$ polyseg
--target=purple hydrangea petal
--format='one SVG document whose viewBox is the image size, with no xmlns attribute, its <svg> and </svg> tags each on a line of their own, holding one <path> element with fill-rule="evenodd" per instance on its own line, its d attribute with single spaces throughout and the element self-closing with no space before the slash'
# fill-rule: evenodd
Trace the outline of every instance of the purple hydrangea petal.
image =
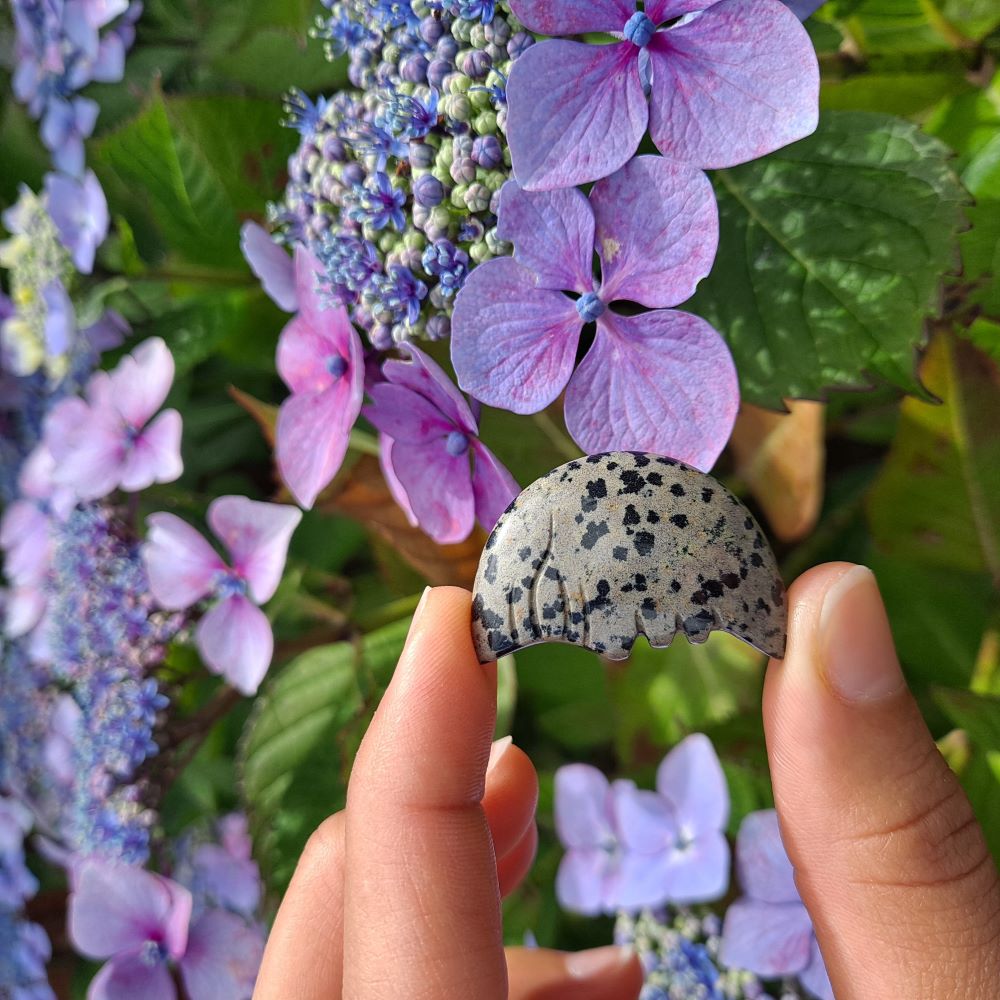
<svg viewBox="0 0 1000 1000">
<path fill-rule="evenodd" d="M 247 856 L 235 856 L 224 846 L 209 843 L 199 846 L 194 853 L 193 859 L 198 886 L 216 903 L 234 912 L 249 916 L 258 908 L 261 894 L 261 880 L 257 864 Z"/>
<path fill-rule="evenodd" d="M 281 476 L 297 502 L 305 509 L 311 509 L 320 493 L 332 480 L 341 466 L 348 449 L 353 420 L 348 424 L 345 419 L 344 391 L 340 385 L 334 385 L 315 393 L 296 393 L 286 399 L 280 407 L 276 429 L 276 459 Z"/>
<path fill-rule="evenodd" d="M 171 388 L 175 372 L 174 360 L 164 341 L 157 336 L 144 342 L 129 355 L 125 356 L 111 374 L 111 389 L 114 406 L 126 421 L 134 428 L 142 428 L 162 406 Z"/>
<path fill-rule="evenodd" d="M 585 195 L 576 188 L 541 192 L 526 192 L 514 181 L 509 181 L 501 188 L 497 232 L 499 238 L 513 244 L 515 259 L 535 275 L 538 287 L 545 289 L 587 292 L 593 289 L 593 260 L 595 229 L 594 212 Z"/>
<path fill-rule="evenodd" d="M 661 853 L 676 841 L 678 830 L 670 804 L 657 793 L 639 789 L 631 782 L 619 781 L 614 783 L 613 790 L 614 811 L 621 841 L 628 850 L 643 855 Z"/>
<path fill-rule="evenodd" d="M 175 515 L 168 513 L 156 513 L 147 518 L 148 533 L 143 548 L 143 559 L 149 579 L 151 593 L 161 607 L 168 610 L 181 610 L 192 606 L 211 592 L 217 574 L 226 570 L 225 563 L 199 532 Z"/>
<path fill-rule="evenodd" d="M 42 295 L 45 306 L 44 334 L 45 352 L 48 357 L 62 357 L 70 353 L 75 337 L 76 331 L 76 320 L 72 302 L 64 285 L 60 280 L 56 279 L 46 283 Z"/>
<path fill-rule="evenodd" d="M 659 766 L 657 773 L 657 789 L 660 795 L 671 804 L 679 826 L 686 835 L 691 836 L 704 832 L 717 832 L 725 829 L 728 821 L 730 800 L 727 782 L 716 752 L 709 738 L 702 734 L 692 734 L 684 739 L 669 752 Z"/>
<path fill-rule="evenodd" d="M 514 177 L 525 190 L 543 190 L 569 187 L 607 176 L 625 164 L 637 148 L 648 123 L 648 108 L 639 73 L 637 50 L 630 42 L 595 46 L 563 40 L 549 40 L 533 46 L 515 60 L 507 86 L 508 106 L 507 132 Z"/>
<path fill-rule="evenodd" d="M 731 858 L 729 844 L 721 831 L 711 831 L 700 835 L 685 846 L 672 852 L 670 858 L 669 892 L 671 901 L 681 905 L 712 902 L 722 897 L 728 890 Z"/>
<path fill-rule="evenodd" d="M 177 994 L 169 969 L 165 963 L 150 964 L 138 953 L 119 956 L 105 964 L 92 980 L 87 993 L 88 1000 L 134 1000 L 140 996 L 145 1000 L 176 1000 Z"/>
<path fill-rule="evenodd" d="M 417 527 L 418 523 L 408 497 L 391 464 L 391 450 L 394 442 L 392 438 L 384 434 L 379 435 L 379 453 L 380 467 L 389 490 L 397 504 L 401 508 L 412 527 Z"/>
<path fill-rule="evenodd" d="M 520 492 L 520 487 L 507 469 L 487 447 L 478 440 L 473 440 L 472 445 L 474 453 L 473 488 L 476 517 L 480 524 L 488 531 L 492 530 L 500 516 Z"/>
<path fill-rule="evenodd" d="M 571 379 L 565 398 L 566 425 L 571 435 L 585 452 L 596 453 L 617 449 L 646 451 L 678 459 L 704 471 L 710 470 L 727 442 L 738 410 L 739 393 L 735 367 L 724 342 L 706 321 L 684 312 L 660 310 L 631 317 L 619 316 L 609 311 L 600 318 L 594 344 Z"/>
<path fill-rule="evenodd" d="M 819 8 L 823 6 L 826 0 L 782 0 L 791 11 L 798 17 L 800 21 L 804 21 L 814 14 Z"/>
<path fill-rule="evenodd" d="M 320 330 L 324 328 L 331 315 L 336 314 L 339 323 L 341 313 L 347 314 L 341 309 L 326 309 L 326 301 L 320 293 L 321 284 L 324 273 L 323 265 L 313 253 L 302 244 L 295 248 L 293 264 L 297 304 L 300 314 Z"/>
<path fill-rule="evenodd" d="M 731 904 L 725 915 L 720 956 L 726 966 L 749 970 L 761 976 L 770 977 L 800 973 L 810 961 L 813 938 L 812 923 L 804 905 L 800 903 L 768 904 L 742 898 Z"/>
<path fill-rule="evenodd" d="M 439 544 L 453 544 L 464 540 L 471 533 L 475 520 L 474 497 L 467 454 L 449 455 L 443 438 L 428 444 L 417 444 L 394 441 L 390 454 L 390 464 L 406 495 L 420 527 Z"/>
<path fill-rule="evenodd" d="M 234 570 L 247 582 L 251 597 L 259 604 L 267 603 L 278 587 L 286 563 L 288 547 L 292 536 L 302 517 L 301 511 L 289 505 L 254 501 L 242 496 L 224 496 L 215 499 L 209 506 L 207 514 L 208 524 L 230 554 Z"/>
<path fill-rule="evenodd" d="M 583 321 L 572 301 L 560 293 L 535 287 L 533 274 L 511 258 L 497 258 L 475 267 L 457 298 L 452 323 L 452 361 L 461 387 L 484 403 L 522 414 L 537 412 L 553 401 L 563 390 L 572 372 Z"/>
<path fill-rule="evenodd" d="M 380 431 L 398 441 L 407 444 L 423 444 L 441 440 L 455 429 L 455 425 L 436 407 L 426 398 L 406 387 L 389 383 L 384 383 L 371 387 L 369 393 L 374 405 L 363 410 L 365 417 Z"/>
<path fill-rule="evenodd" d="M 802 986 L 817 1000 L 835 1000 L 831 982 L 817 941 L 813 937 L 809 963 L 799 975 L 799 980 Z"/>
<path fill-rule="evenodd" d="M 737 870 L 741 887 L 746 894 L 756 900 L 773 903 L 796 902 L 800 899 L 794 878 L 794 870 L 782 842 L 776 810 L 765 810 L 748 814 L 742 822 L 738 833 L 736 846 Z"/>
<path fill-rule="evenodd" d="M 122 464 L 119 485 L 126 492 L 140 492 L 155 483 L 169 483 L 177 480 L 183 474 L 183 463 L 181 457 L 182 418 L 178 411 L 172 409 L 161 412 L 135 439 Z"/>
<path fill-rule="evenodd" d="M 546 35 L 571 35 L 589 32 L 620 32 L 635 10 L 635 0 L 592 0 L 582 3 L 577 0 L 511 0 L 510 7 L 515 16 L 531 31 Z"/>
<path fill-rule="evenodd" d="M 244 596 L 234 595 L 224 599 L 211 608 L 199 622 L 195 632 L 195 643 L 206 665 L 212 672 L 225 678 L 228 683 L 246 696 L 254 696 L 267 672 L 273 655 L 273 633 L 266 615 Z"/>
<path fill-rule="evenodd" d="M 650 0 L 645 5 L 645 13 L 655 24 L 659 25 L 691 12 L 704 10 L 712 6 L 717 0 Z"/>
<path fill-rule="evenodd" d="M 632 300 L 651 308 L 672 307 L 691 297 L 699 281 L 711 271 L 717 249 L 719 230 L 718 211 L 712 186 L 705 173 L 685 165 L 671 163 L 660 156 L 639 156 L 619 171 L 595 184 L 590 197 L 596 219 L 596 245 L 602 264 L 602 300 Z"/>
<path fill-rule="evenodd" d="M 125 12 L 129 6 L 129 0 L 82 0 L 81 4 L 84 13 L 90 25 L 94 28 L 99 28 L 103 27 Z"/>
<path fill-rule="evenodd" d="M 80 500 L 97 500 L 107 495 L 119 485 L 126 442 L 119 416 L 105 408 L 99 407 L 85 412 L 83 422 L 75 428 L 71 439 L 72 444 L 63 455 L 57 454 L 56 480 L 58 484 L 71 488 Z"/>
<path fill-rule="evenodd" d="M 818 65 L 812 42 L 796 16 L 778 0 L 723 0 L 686 23 L 656 34 L 649 47 L 653 71 L 648 130 L 655 144 L 666 157 L 702 168 L 723 168 L 755 159 L 813 133 L 818 123 Z"/>
<path fill-rule="evenodd" d="M 614 901 L 615 907 L 631 912 L 663 906 L 670 900 L 669 883 L 671 875 L 668 852 L 649 854 L 627 851 L 620 858 Z"/>
<path fill-rule="evenodd" d="M 188 997 L 192 1000 L 245 1000 L 253 991 L 253 987 L 263 956 L 264 938 L 260 929 L 223 910 L 212 910 L 205 913 L 192 925 L 187 952 L 180 962 L 181 974 Z"/>
<path fill-rule="evenodd" d="M 126 47 L 124 39 L 118 32 L 110 32 L 101 38 L 96 55 L 90 67 L 90 75 L 92 80 L 105 83 L 114 83 L 122 80 L 125 68 Z"/>
<path fill-rule="evenodd" d="M 10 639 L 21 638 L 31 632 L 41 621 L 46 609 L 46 600 L 44 592 L 40 587 L 33 585 L 16 586 L 5 595 L 3 620 L 4 630 Z"/>
<path fill-rule="evenodd" d="M 605 776 L 593 766 L 582 764 L 571 764 L 559 768 L 555 773 L 554 814 L 557 833 L 563 846 L 569 849 L 598 847 L 617 842 L 617 834 L 613 826 L 611 789 Z"/>
<path fill-rule="evenodd" d="M 61 242 L 70 253 L 78 271 L 88 274 L 92 271 L 97 247 L 103 242 L 108 232 L 109 222 L 108 206 L 102 187 L 93 171 L 88 171 L 82 180 L 60 174 L 50 173 L 46 175 L 45 184 L 48 211 L 57 228 Z"/>
<path fill-rule="evenodd" d="M 255 276 L 259 279 L 265 292 L 279 308 L 290 314 L 298 310 L 298 299 L 295 282 L 295 269 L 292 257 L 272 239 L 269 233 L 257 223 L 249 221 L 242 226 L 240 244 L 243 255 Z"/>
<path fill-rule="evenodd" d="M 88 958 L 102 959 L 140 948 L 147 940 L 158 940 L 171 957 L 177 958 L 184 953 L 193 901 L 190 893 L 178 884 L 137 867 L 109 862 L 87 861 L 77 870 L 69 903 L 68 932 L 74 948 Z"/>
<path fill-rule="evenodd" d="M 451 380 L 436 362 L 414 345 L 408 344 L 401 348 L 409 355 L 410 361 L 388 360 L 383 367 L 383 375 L 390 383 L 408 388 L 428 400 L 460 429 L 474 435 L 479 427 L 468 403 Z"/>
<path fill-rule="evenodd" d="M 613 911 L 617 908 L 618 886 L 617 863 L 608 852 L 597 848 L 576 848 L 568 851 L 562 858 L 556 875 L 555 892 L 560 905 L 566 910 L 590 916 Z"/>
</svg>

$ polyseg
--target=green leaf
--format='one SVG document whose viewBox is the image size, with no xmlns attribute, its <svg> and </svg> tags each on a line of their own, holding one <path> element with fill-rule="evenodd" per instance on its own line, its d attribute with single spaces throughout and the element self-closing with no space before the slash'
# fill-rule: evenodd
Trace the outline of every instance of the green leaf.
<svg viewBox="0 0 1000 1000">
<path fill-rule="evenodd" d="M 875 543 L 887 557 L 908 559 L 928 567 L 942 567 L 974 573 L 986 572 L 1000 586 L 1000 438 L 996 430 L 1000 425 L 1000 372 L 994 363 L 969 343 L 941 333 L 931 344 L 922 373 L 928 388 L 944 401 L 936 406 L 914 399 L 904 400 L 899 431 L 882 472 L 869 497 L 868 516 Z"/>
<path fill-rule="evenodd" d="M 982 750 L 1000 751 L 1000 697 L 978 694 L 972 691 L 938 688 L 934 690 L 934 699 L 956 727 L 964 730 L 973 743 Z"/>
<path fill-rule="evenodd" d="M 913 372 L 916 350 L 924 336 L 924 319 L 937 308 L 940 278 L 957 264 L 954 248 L 966 195 L 950 167 L 948 148 L 907 122 L 889 116 L 859 112 L 824 114 L 818 133 L 764 159 L 715 174 L 721 221 L 720 252 L 713 272 L 701 285 L 688 307 L 711 321 L 728 340 L 735 358 L 745 399 L 774 406 L 784 397 L 821 397 L 833 387 L 860 387 L 882 380 L 912 391 L 920 391 Z"/>
<path fill-rule="evenodd" d="M 882 72 L 853 75 L 841 80 L 824 80 L 820 101 L 822 111 L 843 110 L 875 111 L 910 117 L 931 109 L 944 98 L 966 91 L 969 87 L 964 67 L 957 63 L 950 71 L 902 72 Z"/>
<path fill-rule="evenodd" d="M 377 702 L 388 683 L 410 627 L 408 618 L 367 635 L 357 647 L 347 642 L 318 647 L 295 659 L 266 687 L 249 722 L 240 748 L 239 765 L 255 848 L 271 887 L 280 892 L 286 887 L 309 835 L 326 817 L 344 807 L 347 781 L 354 755 Z"/>
<path fill-rule="evenodd" d="M 229 79 L 244 85 L 257 94 L 272 95 L 277 99 L 286 93 L 292 84 L 307 93 L 330 92 L 343 88 L 347 83 L 346 62 L 340 59 L 332 63 L 326 59 L 321 45 L 317 42 L 309 42 L 305 36 L 288 30 L 272 27 L 257 31 L 231 51 L 221 55 L 214 60 L 214 68 Z M 261 65 L 267 65 L 267 73 L 261 74 Z M 279 111 L 277 101 L 274 106 L 275 112 Z"/>
</svg>

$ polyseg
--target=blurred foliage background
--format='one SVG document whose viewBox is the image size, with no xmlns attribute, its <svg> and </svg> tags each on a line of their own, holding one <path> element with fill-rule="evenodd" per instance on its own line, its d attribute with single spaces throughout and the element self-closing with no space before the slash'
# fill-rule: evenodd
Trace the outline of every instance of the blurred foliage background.
<svg viewBox="0 0 1000 1000">
<path fill-rule="evenodd" d="M 746 402 L 732 442 L 716 471 L 767 523 L 787 580 L 828 558 L 865 562 L 879 575 L 904 667 L 939 743 L 968 791 L 1000 860 L 1000 151 L 1000 11 L 993 0 L 833 0 L 808 22 L 823 68 L 822 121 L 817 135 L 763 160 L 714 175 L 723 222 L 717 267 L 689 305 L 724 332 L 736 357 Z M 136 339 L 162 335 L 177 359 L 178 377 L 171 401 L 185 416 L 184 479 L 144 494 L 144 505 L 198 516 L 218 494 L 278 495 L 268 439 L 283 390 L 274 370 L 274 347 L 285 318 L 264 295 L 240 255 L 238 227 L 280 196 L 296 134 L 280 125 L 282 95 L 293 85 L 315 95 L 344 85 L 345 73 L 307 33 L 320 7 L 309 0 L 148 0 L 122 84 L 90 87 L 103 110 L 87 155 L 111 202 L 115 233 L 101 249 L 92 304 L 113 303 L 133 324 Z M 383 486 L 376 461 L 363 441 L 296 535 L 286 580 L 271 609 L 280 643 L 270 679 L 253 706 L 221 700 L 207 681 L 189 684 L 181 707 L 189 719 L 213 723 L 206 737 L 158 765 L 177 772 L 161 812 L 169 832 L 202 814 L 246 806 L 268 884 L 280 894 L 310 829 L 341 804 L 353 754 L 400 650 L 411 613 L 425 582 L 471 584 L 483 538 L 441 549 L 409 525 Z M 693 730 L 710 734 L 724 762 L 733 795 L 732 831 L 747 812 L 771 803 L 759 705 L 763 662 L 750 648 L 717 634 L 706 645 L 637 650 L 625 668 L 569 646 L 538 646 L 502 664 L 499 722 L 532 756 L 541 774 L 541 846 L 534 874 L 507 906 L 507 937 L 516 942 L 530 929 L 542 945 L 583 946 L 609 941 L 610 926 L 559 912 L 552 889 L 559 853 L 551 823 L 552 771 L 578 759 L 648 784 L 665 749 Z M 577 453 L 562 429 L 558 406 L 533 419 L 492 411 L 484 415 L 483 436 L 523 485 Z M 10 96 L 9 66 L 0 69 L 0 209 L 12 203 L 21 182 L 37 187 L 49 161 L 32 124 Z M 180 679 L 195 672 L 185 653 L 175 653 L 168 667 Z"/>
</svg>

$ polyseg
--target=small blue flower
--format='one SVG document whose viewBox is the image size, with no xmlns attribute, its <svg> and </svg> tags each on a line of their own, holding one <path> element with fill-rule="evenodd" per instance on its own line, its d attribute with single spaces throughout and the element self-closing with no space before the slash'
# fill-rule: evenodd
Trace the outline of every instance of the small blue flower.
<svg viewBox="0 0 1000 1000">
<path fill-rule="evenodd" d="M 404 322 L 411 325 L 417 322 L 420 314 L 421 304 L 427 293 L 427 286 L 413 275 L 409 268 L 402 265 L 391 265 L 386 274 L 375 276 L 372 283 L 378 296 L 375 308 L 390 314 L 395 322 Z"/>
<path fill-rule="evenodd" d="M 437 123 L 438 115 L 439 93 L 432 88 L 429 96 L 424 100 L 395 92 L 389 95 L 381 115 L 381 124 L 393 134 L 410 139 L 420 139 L 426 136 Z"/>
<path fill-rule="evenodd" d="M 293 88 L 286 97 L 283 105 L 286 116 L 283 123 L 289 127 L 295 128 L 300 134 L 306 137 L 311 136 L 316 130 L 322 120 L 327 108 L 327 100 L 321 96 L 315 104 L 301 89 Z"/>
<path fill-rule="evenodd" d="M 354 221 L 369 225 L 376 231 L 383 229 L 391 224 L 397 231 L 403 231 L 406 225 L 404 209 L 406 202 L 406 191 L 394 188 L 386 173 L 378 172 L 356 191 L 357 204 L 351 209 L 350 216 Z"/>
<path fill-rule="evenodd" d="M 422 266 L 427 273 L 438 277 L 440 291 L 446 298 L 455 295 L 461 288 L 469 271 L 470 257 L 447 239 L 440 239 L 426 249 L 422 258 Z"/>
</svg>

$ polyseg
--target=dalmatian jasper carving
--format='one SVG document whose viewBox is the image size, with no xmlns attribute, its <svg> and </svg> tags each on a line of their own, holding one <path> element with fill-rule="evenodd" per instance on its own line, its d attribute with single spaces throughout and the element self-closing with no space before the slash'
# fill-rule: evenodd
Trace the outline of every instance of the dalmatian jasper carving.
<svg viewBox="0 0 1000 1000">
<path fill-rule="evenodd" d="M 626 659 L 639 633 L 655 647 L 667 647 L 678 631 L 695 643 L 704 642 L 713 629 L 725 630 L 771 656 L 783 656 L 786 642 L 786 594 L 773 554 L 757 523 L 740 501 L 711 476 L 671 459 L 629 451 L 588 456 L 560 467 L 525 489 L 499 520 L 484 549 L 474 587 L 472 633 L 478 656 L 483 663 L 541 641 L 562 641 L 581 645 L 612 660 Z"/>
</svg>

